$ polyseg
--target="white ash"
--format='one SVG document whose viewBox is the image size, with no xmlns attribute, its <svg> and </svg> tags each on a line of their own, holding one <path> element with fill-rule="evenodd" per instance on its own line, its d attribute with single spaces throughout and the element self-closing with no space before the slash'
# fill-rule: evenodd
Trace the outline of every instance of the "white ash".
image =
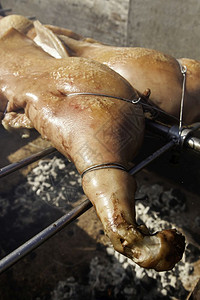
<svg viewBox="0 0 200 300">
<path fill-rule="evenodd" d="M 182 277 L 188 280 L 191 272 L 191 264 L 187 263 L 184 258 L 183 263 L 178 266 L 172 271 L 159 273 L 153 270 L 146 270 L 136 265 L 131 261 L 119 253 L 114 251 L 112 247 L 108 247 L 107 250 L 108 254 L 107 258 L 95 257 L 90 261 L 90 268 L 88 276 L 88 284 L 80 282 L 71 277 L 63 281 L 60 281 L 52 292 L 51 300 L 74 299 L 80 300 L 84 298 L 93 300 L 100 299 L 111 299 L 130 300 L 134 299 L 141 300 L 155 300 L 159 299 L 164 300 L 176 300 L 186 299 L 188 293 L 183 286 Z M 193 280 L 198 279 L 193 277 Z"/>
<path fill-rule="evenodd" d="M 180 212 L 184 212 L 186 209 L 186 199 L 184 194 L 180 190 L 176 189 L 165 190 L 161 185 L 156 184 L 152 185 L 142 185 L 139 189 L 136 196 L 141 197 L 141 195 L 146 195 L 149 200 L 143 203 L 141 207 L 140 204 L 136 204 L 138 220 L 142 215 L 143 218 L 148 216 L 147 211 L 154 215 L 155 219 L 158 217 L 160 218 L 160 222 L 156 221 L 156 222 L 151 218 L 147 218 L 142 222 L 147 222 L 150 224 L 146 226 L 157 231 L 162 229 L 165 224 L 163 220 L 167 221 L 170 223 L 172 223 L 174 219 L 178 224 L 181 224 Z M 157 224 L 159 227 L 158 229 L 156 228 Z M 156 224 L 152 224 L 153 221 Z M 142 211 L 145 209 L 145 212 Z"/>
<path fill-rule="evenodd" d="M 50 205 L 55 206 L 61 208 L 65 211 L 70 208 L 71 204 L 79 199 L 82 194 L 81 181 L 79 174 L 77 173 L 73 164 L 68 163 L 67 159 L 63 158 L 54 157 L 54 158 L 39 161 L 38 166 L 32 170 L 32 171 L 27 177 L 27 183 L 32 190 L 40 199 L 44 201 Z"/>
<path fill-rule="evenodd" d="M 175 266 L 173 270 L 159 273 L 154 270 L 147 270 L 140 267 L 132 261 L 114 250 L 113 247 L 107 247 L 107 252 L 110 258 L 106 263 L 102 264 L 97 256 L 92 260 L 90 265 L 89 282 L 93 289 L 92 299 L 102 291 L 112 290 L 113 295 L 113 299 L 133 299 L 134 295 L 138 300 L 147 299 L 185 299 L 188 293 L 188 292 L 185 288 L 189 282 L 191 283 L 198 279 L 198 276 L 193 274 L 194 267 L 191 261 L 195 261 L 199 258 L 200 250 L 190 244 L 189 243 L 181 261 Z M 145 223 L 149 229 L 153 232 L 164 229 L 176 227 L 178 225 L 161 219 L 164 217 L 170 220 L 177 220 L 176 214 L 174 214 L 174 210 L 170 209 L 171 203 L 176 204 L 175 209 L 179 212 L 185 210 L 185 199 L 183 195 L 182 202 L 177 196 L 177 191 L 170 190 L 164 191 L 163 187 L 159 185 L 154 185 L 150 186 L 141 186 L 138 195 L 145 193 L 149 199 L 147 205 L 146 201 L 136 203 L 136 209 L 137 221 Z M 151 208 L 155 206 L 156 210 Z M 180 199 L 182 195 L 179 193 Z"/>
<path fill-rule="evenodd" d="M 140 202 L 136 203 L 136 214 L 138 223 L 143 223 L 153 232 L 171 228 L 176 228 L 179 220 L 177 215 L 182 211 L 185 211 L 186 208 L 184 195 L 172 189 L 165 191 L 163 187 L 157 184 L 149 186 L 145 185 L 141 186 L 138 192 L 138 198 L 143 194 L 148 195 L 148 201 Z M 159 273 L 153 270 L 147 270 L 140 267 L 130 260 L 114 250 L 111 246 L 107 248 L 107 253 L 112 256 L 113 255 L 125 270 L 131 265 L 135 273 L 135 280 L 136 284 L 147 277 L 155 279 L 157 284 L 157 291 L 160 296 L 168 296 L 170 300 L 177 294 L 178 300 L 181 292 L 183 297 L 187 293 L 184 288 L 190 282 L 197 280 L 197 275 L 192 276 L 194 268 L 191 260 L 195 261 L 199 259 L 200 250 L 190 244 L 188 245 L 181 261 L 175 266 L 173 270 Z M 192 254 L 191 248 L 195 248 Z M 151 299 L 149 294 L 147 299 Z M 176 224 L 172 223 L 176 220 Z M 168 219 L 169 221 L 163 220 Z"/>
<path fill-rule="evenodd" d="M 79 289 L 77 292 L 82 298 L 84 289 L 85 293 L 84 296 L 90 299 L 114 299 L 123 299 L 130 300 L 135 299 L 139 300 L 164 299 L 186 299 L 188 292 L 187 287 L 197 280 L 197 275 L 193 275 L 194 267 L 193 263 L 199 259 L 200 250 L 191 244 L 188 244 L 184 255 L 181 261 L 175 266 L 173 270 L 159 273 L 153 270 L 147 270 L 140 267 L 129 259 L 115 251 L 112 246 L 106 248 L 108 256 L 107 261 L 101 261 L 101 257 L 95 257 L 91 260 L 88 283 L 90 287 L 79 284 Z M 178 223 L 181 227 L 181 219 L 178 214 L 186 210 L 186 200 L 184 194 L 177 190 L 172 189 L 166 190 L 160 185 L 157 184 L 153 185 L 142 185 L 137 194 L 138 199 L 145 195 L 148 197 L 148 201 L 141 201 L 136 203 L 137 223 L 145 223 L 152 233 L 163 229 L 176 228 Z M 66 299 L 61 297 L 56 298 L 52 296 L 52 300 L 57 300 Z M 55 296 L 55 291 L 60 290 L 59 283 L 53 292 Z M 68 284 L 66 280 L 63 286 L 67 287 Z"/>
<path fill-rule="evenodd" d="M 0 218 L 7 214 L 8 210 L 10 206 L 9 201 L 3 197 L 0 196 Z"/>
<path fill-rule="evenodd" d="M 170 271 L 163 272 L 159 272 L 159 273 L 154 270 L 147 270 L 140 267 L 134 263 L 134 262 L 115 251 L 112 247 L 108 247 L 107 250 L 108 254 L 112 257 L 114 256 L 118 262 L 122 267 L 124 269 L 123 273 L 126 274 L 127 269 L 131 267 L 132 271 L 134 274 L 134 284 L 132 281 L 132 286 L 136 285 L 136 287 L 143 285 L 144 281 L 147 286 L 148 286 L 150 294 L 148 294 L 149 299 L 154 299 L 155 295 L 161 297 L 168 296 L 168 299 L 175 299 L 172 297 L 177 297 L 177 299 L 183 299 L 180 297 L 186 296 L 187 292 L 184 287 L 191 281 L 191 275 L 193 272 L 193 266 L 189 261 L 188 263 L 184 254 L 182 261 L 176 265 L 174 269 Z M 192 278 L 194 281 L 198 279 L 198 276 L 193 275 Z M 154 283 L 154 287 L 151 287 L 152 279 Z M 140 299 L 147 299 L 141 297 Z"/>
<path fill-rule="evenodd" d="M 80 286 L 73 277 L 69 277 L 64 281 L 59 281 L 59 282 L 56 289 L 51 293 L 51 300 L 64 300 L 71 299 L 76 300 L 80 299 L 79 296 L 80 290 Z"/>
<path fill-rule="evenodd" d="M 31 237 L 60 217 L 64 213 L 72 208 L 72 204 L 78 200 L 83 194 L 82 188 L 80 182 L 80 178 L 73 164 L 69 163 L 59 152 L 58 155 L 48 159 L 40 160 L 38 164 L 27 176 L 21 183 L 16 186 L 14 190 L 4 197 L 0 195 L 0 223 L 3 229 L 1 237 L 0 253 L 7 254 Z M 12 222 L 9 222 L 10 218 L 12 218 Z"/>
<path fill-rule="evenodd" d="M 193 273 L 193 263 L 199 259 L 199 249 L 191 244 L 188 244 L 186 249 L 184 257 L 175 267 L 172 271 L 158 273 L 152 270 L 146 270 L 138 266 L 122 255 L 114 251 L 112 247 L 107 247 L 107 258 L 103 260 L 101 257 L 95 257 L 91 260 L 89 273 L 84 275 L 88 277 L 88 283 L 80 278 L 78 281 L 72 277 L 59 281 L 57 285 L 51 294 L 51 300 L 72 299 L 78 300 L 83 298 L 94 299 L 123 299 L 130 300 L 135 299 L 139 300 L 164 299 L 185 299 L 188 293 L 185 288 L 185 285 L 196 279 Z M 29 229 L 29 225 L 34 224 L 37 218 L 49 219 L 52 211 L 43 208 L 47 203 L 49 208 L 58 208 L 64 212 L 72 208 L 72 203 L 77 201 L 83 194 L 80 178 L 73 164 L 69 164 L 65 158 L 56 156 L 52 159 L 46 159 L 39 162 L 37 167 L 32 170 L 27 177 L 26 181 L 19 185 L 15 190 L 11 208 L 9 208 L 10 204 L 7 200 L 0 198 L 3 207 L 0 211 L 0 215 L 7 217 L 9 209 L 17 215 L 12 224 L 13 228 L 17 231 L 25 226 Z M 177 223 L 181 225 L 180 212 L 185 211 L 186 207 L 185 196 L 178 190 L 171 189 L 166 191 L 161 185 L 156 184 L 154 185 L 142 185 L 138 191 L 136 198 L 146 195 L 148 196 L 148 201 L 140 201 L 136 202 L 137 223 L 145 223 L 148 228 L 153 232 L 163 229 L 177 227 Z M 199 225 L 199 218 L 194 221 Z"/>
</svg>

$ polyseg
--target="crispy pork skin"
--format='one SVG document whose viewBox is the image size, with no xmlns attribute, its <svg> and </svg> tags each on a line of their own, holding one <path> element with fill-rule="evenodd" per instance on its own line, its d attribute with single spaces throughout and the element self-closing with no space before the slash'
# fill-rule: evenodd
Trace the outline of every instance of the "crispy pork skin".
<svg viewBox="0 0 200 300">
<path fill-rule="evenodd" d="M 78 56 L 93 59 L 107 65 L 125 78 L 141 95 L 145 89 L 151 89 L 150 103 L 177 119 L 169 118 L 165 117 L 164 113 L 159 120 L 170 123 L 178 122 L 180 111 L 180 107 L 183 84 L 183 77 L 181 71 L 181 65 L 187 67 L 185 96 L 184 94 L 183 119 L 184 124 L 189 124 L 200 121 L 199 89 L 199 68 L 200 62 L 196 60 L 182 58 L 178 60 L 171 56 L 156 50 L 137 47 L 115 47 L 103 44 L 93 39 L 84 37 L 68 29 L 50 25 L 43 26 L 39 21 L 33 22 L 22 16 L 16 15 L 11 15 L 0 20 L 0 34 L 9 28 L 13 27 L 31 38 L 48 53 L 56 58 L 60 58 L 68 56 Z"/>
<path fill-rule="evenodd" d="M 148 87 L 151 91 L 150 103 L 156 106 L 160 109 L 176 118 L 179 118 L 182 92 L 183 77 L 181 71 L 181 65 L 187 66 L 186 82 L 186 86 L 184 98 L 184 102 L 183 119 L 185 124 L 189 124 L 200 121 L 199 86 L 199 68 L 200 62 L 188 59 L 180 59 L 178 60 L 171 56 L 156 50 L 137 47 L 115 47 L 103 44 L 90 38 L 82 38 L 69 30 L 69 34 L 64 30 L 59 32 L 58 29 L 54 30 L 54 26 L 45 26 L 55 33 L 65 45 L 69 55 L 90 58 L 107 65 L 125 78 L 136 89 L 141 93 Z M 42 27 L 39 27 L 36 20 L 35 26 L 36 34 L 40 36 L 40 31 L 42 31 Z"/>
<path fill-rule="evenodd" d="M 115 47 L 103 44 L 91 38 L 86 38 L 68 29 L 50 25 L 43 25 L 38 21 L 33 22 L 22 16 L 18 15 L 11 15 L 0 19 L 0 35 L 7 29 L 12 27 L 25 34 L 32 39 L 48 53 L 54 57 L 59 58 L 70 56 L 78 56 L 93 59 L 107 65 L 125 78 L 136 89 L 142 94 L 145 89 L 151 89 L 150 103 L 177 119 L 179 118 L 183 78 L 181 71 L 181 65 L 187 67 L 185 96 L 184 94 L 183 120 L 185 124 L 190 124 L 195 122 L 199 122 L 200 118 L 199 99 L 199 70 L 200 62 L 196 60 L 184 58 L 178 59 L 156 50 L 137 47 Z M 161 115 L 161 121 L 170 123 L 174 123 L 176 119 L 170 119 Z"/>
<path fill-rule="evenodd" d="M 47 54 L 31 40 L 14 29 L 11 29 L 0 38 L 0 85 L 1 93 L 0 101 L 7 99 L 7 114 L 20 112 L 24 110 L 26 117 L 34 127 L 45 138 L 49 139 L 58 150 L 75 163 L 77 170 L 81 173 L 88 168 L 97 164 L 113 163 L 122 165 L 126 168 L 139 150 L 143 138 L 144 128 L 144 116 L 140 104 L 131 104 L 120 100 L 115 97 L 130 99 L 138 99 L 139 95 L 124 78 L 106 66 L 93 60 L 76 57 L 70 57 L 63 59 L 56 59 Z M 181 259 L 184 249 L 184 237 L 173 230 L 166 230 L 151 236 L 145 226 L 138 226 L 135 221 L 134 198 L 136 186 L 134 179 L 124 169 L 106 168 L 89 171 L 83 175 L 82 185 L 85 193 L 94 205 L 106 232 L 116 250 L 124 254 L 145 268 L 153 268 L 159 271 L 171 269 Z M 83 93 L 91 93 L 97 95 L 89 95 Z M 110 95 L 110 98 L 102 95 Z"/>
<path fill-rule="evenodd" d="M 137 47 L 134 48 L 130 47 L 114 47 L 97 43 L 91 43 L 87 41 L 77 40 L 63 36 L 59 36 L 66 45 L 69 55 L 90 58 L 107 65 L 128 80 L 130 84 L 140 92 L 141 92 L 148 88 L 151 90 L 150 103 L 167 113 L 177 118 L 179 118 L 183 78 L 179 64 L 177 60 L 169 55 L 163 53 L 156 50 Z M 189 107 L 187 103 L 189 101 L 186 96 L 184 111 L 184 122 L 189 123 L 195 121 L 195 118 L 188 118 L 186 113 Z"/>
</svg>

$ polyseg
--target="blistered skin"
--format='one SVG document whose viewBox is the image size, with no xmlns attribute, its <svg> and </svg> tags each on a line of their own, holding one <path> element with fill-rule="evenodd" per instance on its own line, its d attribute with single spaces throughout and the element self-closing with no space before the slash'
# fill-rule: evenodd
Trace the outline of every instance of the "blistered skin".
<svg viewBox="0 0 200 300">
<path fill-rule="evenodd" d="M 121 125 L 117 118 L 121 115 L 121 119 L 124 127 L 124 132 L 131 123 L 133 128 L 128 129 L 126 142 L 132 142 L 130 153 L 135 153 L 141 143 L 143 135 L 143 116 L 141 107 L 129 104 L 124 106 L 124 102 L 96 96 L 71 96 L 67 97 L 67 95 L 75 92 L 95 92 L 122 97 L 132 98 L 138 98 L 137 94 L 125 80 L 107 67 L 93 61 L 79 58 L 71 58 L 63 60 L 55 60 L 44 52 L 31 41 L 14 30 L 12 30 L 1 39 L 1 46 L 0 50 L 1 58 L 1 67 L 0 74 L 2 97 L 9 100 L 7 108 L 7 112 L 17 111 L 22 108 L 25 110 L 27 116 L 42 135 L 47 138 L 57 129 L 57 135 L 62 132 L 62 143 L 55 139 L 54 143 L 61 152 L 66 152 L 66 146 L 70 150 L 68 155 L 73 156 L 69 153 L 75 151 L 74 158 L 79 156 L 75 147 L 81 147 L 90 142 L 92 137 L 96 132 L 96 137 L 94 140 L 95 147 L 99 147 L 99 153 L 101 153 L 105 147 L 106 154 L 102 157 L 100 162 L 105 162 L 112 161 L 112 156 L 116 149 L 123 150 L 128 161 L 130 160 L 127 145 L 121 145 L 120 134 L 124 134 L 120 130 Z M 101 128 L 104 124 L 110 131 L 111 145 L 106 149 L 104 140 L 101 142 L 102 137 Z M 111 133 L 112 127 L 108 124 L 114 117 L 115 125 L 115 133 Z M 88 166 L 82 163 L 76 167 L 81 171 Z M 120 155 L 116 152 L 116 161 L 121 160 Z M 55 126 L 49 134 L 51 123 Z M 76 145 L 76 136 L 80 136 L 78 143 Z M 85 125 L 83 121 L 84 117 L 88 123 Z M 71 146 L 72 135 L 74 138 L 74 142 Z M 132 123 L 126 120 L 128 115 Z M 87 128 L 88 138 L 84 133 Z M 117 140 L 112 142 L 112 136 Z M 99 120 L 98 125 L 95 119 Z M 91 154 L 91 164 L 93 163 Z"/>
<path fill-rule="evenodd" d="M 103 96 L 85 95 L 74 95 L 78 92 L 86 92 L 110 95 L 114 97 L 121 97 L 129 99 L 137 99 L 139 95 L 124 78 L 106 66 L 92 60 L 83 58 L 71 57 L 58 60 L 53 58 L 38 47 L 29 39 L 12 28 L 0 40 L 0 83 L 1 95 L 0 102 L 4 103 L 7 98 L 7 114 L 20 112 L 24 109 L 26 117 L 30 122 L 41 134 L 45 138 L 49 139 L 58 150 L 75 163 L 77 169 L 81 173 L 87 168 L 96 164 L 107 163 L 119 163 L 127 167 L 138 151 L 143 140 L 144 124 L 144 116 L 140 104 L 134 105 L 112 98 L 107 98 Z M 180 260 L 184 250 L 184 238 L 175 231 L 171 234 L 170 240 L 162 238 L 162 232 L 154 236 L 149 235 L 148 230 L 143 226 L 138 226 L 135 221 L 134 196 L 136 187 L 134 179 L 125 171 L 114 169 L 103 169 L 89 172 L 84 175 L 82 184 L 85 193 L 94 205 L 106 232 L 116 250 L 131 258 L 138 264 L 147 268 L 154 268 L 159 271 L 171 269 L 176 262 Z M 170 231 L 166 231 L 165 236 L 169 235 Z"/>
<path fill-rule="evenodd" d="M 148 49 L 137 47 L 115 47 L 104 45 L 94 41 L 90 42 L 90 39 L 80 40 L 75 40 L 61 34 L 60 38 L 66 45 L 69 55 L 91 58 L 107 65 L 128 80 L 132 86 L 138 90 L 141 94 L 148 87 L 151 91 L 150 102 L 167 113 L 179 119 L 183 82 L 183 77 L 181 71 L 179 62 L 183 65 L 188 66 L 186 76 L 186 86 L 184 98 L 183 120 L 187 125 L 200 120 L 199 83 L 199 62 L 195 62 L 198 66 L 198 72 L 193 72 L 194 60 L 183 59 L 177 60 L 174 57 L 152 49 Z M 195 90 L 193 89 L 193 85 L 191 73 L 193 73 L 193 78 L 196 84 Z"/>
<path fill-rule="evenodd" d="M 85 38 L 71 30 L 50 25 L 40 26 L 40 28 L 36 28 L 37 21 L 34 23 L 22 16 L 15 15 L 11 15 L 0 20 L 0 35 L 2 31 L 1 26 L 4 31 L 12 26 L 21 32 L 26 34 L 33 39 L 40 36 L 40 40 L 38 44 L 44 48 L 48 47 L 47 52 L 56 57 L 66 57 L 66 52 L 71 56 L 79 56 L 93 59 L 107 65 L 128 80 L 130 84 L 142 94 L 147 89 L 151 89 L 150 102 L 155 106 L 178 119 L 180 114 L 180 107 L 183 85 L 183 77 L 181 71 L 180 64 L 187 66 L 186 81 L 186 85 L 184 97 L 183 116 L 183 123 L 189 124 L 200 121 L 199 83 L 199 61 L 184 58 L 178 60 L 171 56 L 161 52 L 152 49 L 148 49 L 137 47 L 114 47 L 103 44 L 91 38 Z M 58 37 L 63 44 L 63 48 L 58 55 L 55 52 L 55 48 L 62 48 L 59 42 L 53 41 Z M 173 119 L 162 116 L 161 121 L 172 123 L 177 122 Z M 46 30 L 46 37 L 44 33 L 45 28 L 54 33 L 55 37 L 49 37 L 49 32 Z"/>
<path fill-rule="evenodd" d="M 150 98 L 151 102 L 164 111 L 177 117 L 179 116 L 182 86 L 182 76 L 179 63 L 172 57 L 152 49 L 119 47 L 115 47 L 94 43 L 89 43 L 85 41 L 78 41 L 62 36 L 61 39 L 67 44 L 69 54 L 71 49 L 71 55 L 75 56 L 88 57 L 107 65 L 125 78 L 141 93 L 147 88 L 151 89 L 151 94 Z"/>
</svg>

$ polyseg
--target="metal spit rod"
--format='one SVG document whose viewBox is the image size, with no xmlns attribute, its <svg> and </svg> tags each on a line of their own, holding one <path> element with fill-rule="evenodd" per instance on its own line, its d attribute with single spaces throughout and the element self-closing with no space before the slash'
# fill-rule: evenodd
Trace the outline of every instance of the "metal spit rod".
<svg viewBox="0 0 200 300">
<path fill-rule="evenodd" d="M 0 14 L 8 12 L 11 12 L 13 10 L 10 8 L 6 8 L 4 9 L 0 9 Z"/>
<path fill-rule="evenodd" d="M 63 216 L 43 230 L 16 249 L 1 260 L 0 261 L 0 273 L 4 272 L 6 270 L 14 264 L 20 260 L 27 254 L 39 246 L 62 229 L 67 225 L 77 218 L 90 208 L 92 207 L 92 206 L 91 202 L 87 199 L 82 203 Z"/>
<path fill-rule="evenodd" d="M 0 273 L 5 271 L 20 260 L 26 255 L 38 247 L 43 243 L 62 229 L 67 225 L 80 216 L 90 208 L 93 207 L 91 203 L 87 198 L 84 202 L 66 214 L 55 222 L 39 233 L 15 250 L 2 259 L 0 261 Z M 174 138 L 162 147 L 155 152 L 140 163 L 129 170 L 130 175 L 134 175 L 157 158 L 170 149 L 174 146 L 176 142 Z"/>
<path fill-rule="evenodd" d="M 200 139 L 196 137 L 192 136 L 192 134 L 200 128 L 200 123 L 198 123 L 194 124 L 194 126 L 190 128 L 182 128 L 182 129 L 179 136 L 179 134 L 178 127 L 176 126 L 169 127 L 152 121 L 147 119 L 146 120 L 146 126 L 151 132 L 163 135 L 170 137 L 174 136 L 180 139 L 181 146 L 195 151 L 200 153 Z"/>
<path fill-rule="evenodd" d="M 0 178 L 4 177 L 26 166 L 44 157 L 57 151 L 55 148 L 51 147 L 50 147 L 41 151 L 26 158 L 17 162 L 10 164 L 0 169 Z"/>
</svg>

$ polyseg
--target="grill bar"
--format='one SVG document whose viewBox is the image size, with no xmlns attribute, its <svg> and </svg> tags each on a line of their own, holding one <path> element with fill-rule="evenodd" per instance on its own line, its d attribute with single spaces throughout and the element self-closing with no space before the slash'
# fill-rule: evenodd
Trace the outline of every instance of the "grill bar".
<svg viewBox="0 0 200 300">
<path fill-rule="evenodd" d="M 9 254 L 1 260 L 0 261 L 0 273 L 1 273 L 20 260 L 26 255 L 38 247 L 43 243 L 54 235 L 63 228 L 81 215 L 90 208 L 92 207 L 92 206 L 91 202 L 87 199 L 82 203 L 63 216 L 46 228 L 22 245 Z"/>
<path fill-rule="evenodd" d="M 137 165 L 133 167 L 133 168 L 129 170 L 130 175 L 134 175 L 138 173 L 140 171 L 145 167 L 155 160 L 155 159 L 159 157 L 166 152 L 172 148 L 173 148 L 176 143 L 176 141 L 172 140 L 170 141 L 162 147 L 160 148 L 156 151 L 141 162 Z"/>
<path fill-rule="evenodd" d="M 19 161 L 15 163 L 10 164 L 0 169 L 0 178 L 4 177 L 26 166 L 44 157 L 57 151 L 55 148 L 51 147 L 50 147 L 30 156 L 29 157 Z"/>
</svg>

